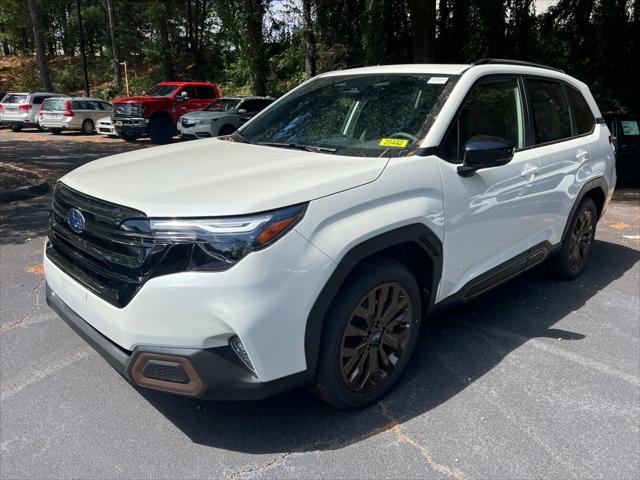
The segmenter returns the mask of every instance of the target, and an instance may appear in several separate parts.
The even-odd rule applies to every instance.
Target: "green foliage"
[[[116,36],[121,58],[128,62],[130,89],[138,94],[160,79],[170,66],[173,79],[198,79],[217,82],[225,94],[252,94],[261,82],[269,95],[278,96],[304,81],[305,42],[302,31],[302,0],[113,0]],[[640,58],[640,17],[638,0],[561,0],[543,14],[535,13],[536,0],[438,0],[437,18],[427,17],[436,24],[436,39],[429,45],[438,62],[469,62],[481,57],[513,58],[545,63],[562,69],[588,83],[603,110],[622,109],[640,111],[639,69],[627,66]],[[369,64],[402,63],[411,62],[418,47],[414,32],[422,28],[411,15],[426,2],[422,0],[311,0],[318,72]],[[46,28],[43,34],[54,87],[68,93],[79,92],[83,87],[79,55],[75,0],[38,0],[43,24]],[[0,0],[0,55],[5,56],[0,62],[0,90],[40,88],[33,62],[25,60],[14,64],[9,60],[18,56],[32,57],[34,50],[33,33],[25,0]],[[91,84],[95,94],[109,98],[117,93],[111,84],[114,74],[113,53],[107,20],[106,0],[82,0],[82,15]]]

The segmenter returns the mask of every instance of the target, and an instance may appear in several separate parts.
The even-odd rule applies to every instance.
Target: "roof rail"
[[[490,64],[499,64],[512,65],[527,66],[541,68],[555,71],[565,73],[563,70],[555,68],[549,66],[526,61],[507,59],[482,58],[471,63],[471,66],[474,66]]]

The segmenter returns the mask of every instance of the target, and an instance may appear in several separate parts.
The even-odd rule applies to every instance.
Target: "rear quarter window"
[[[573,113],[576,126],[576,135],[581,135],[589,133],[592,131],[595,124],[595,118],[591,110],[582,94],[572,87],[568,87],[566,89],[569,102]]]

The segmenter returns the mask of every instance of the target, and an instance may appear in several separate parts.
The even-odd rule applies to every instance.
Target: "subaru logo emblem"
[[[85,219],[82,213],[77,209],[73,208],[69,210],[67,219],[69,226],[74,233],[80,233],[84,231],[85,225]]]

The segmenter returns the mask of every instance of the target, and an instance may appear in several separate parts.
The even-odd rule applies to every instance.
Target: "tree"
[[[28,0],[28,5],[32,26],[33,36],[36,54],[36,62],[38,72],[42,86],[47,91],[52,91],[53,89],[48,67],[47,60],[45,54],[45,49],[42,31],[39,5],[37,0]]]
[[[264,53],[263,22],[265,7],[263,0],[244,0],[244,10],[246,34],[246,53],[250,66],[254,92],[257,95],[266,95],[267,89],[266,81],[267,77],[266,66],[267,65]]]
[[[113,0],[106,0],[106,4],[107,18],[111,43],[111,47],[113,56],[114,80],[114,85],[116,92],[121,93],[123,86],[122,70],[118,40],[116,33],[116,24]]]
[[[305,49],[305,71],[308,78],[312,77],[316,75],[316,44],[315,35],[313,29],[311,6],[311,0],[303,0],[303,22]]]
[[[171,50],[171,45],[169,40],[168,27],[168,4],[167,0],[157,0],[157,11],[155,15],[159,34],[160,46],[160,53],[161,73],[164,80],[172,80],[174,76],[173,71],[173,58]]]
[[[417,63],[432,63],[435,59],[436,23],[436,0],[409,0],[409,10],[411,18],[411,22],[413,41],[413,61]]]

